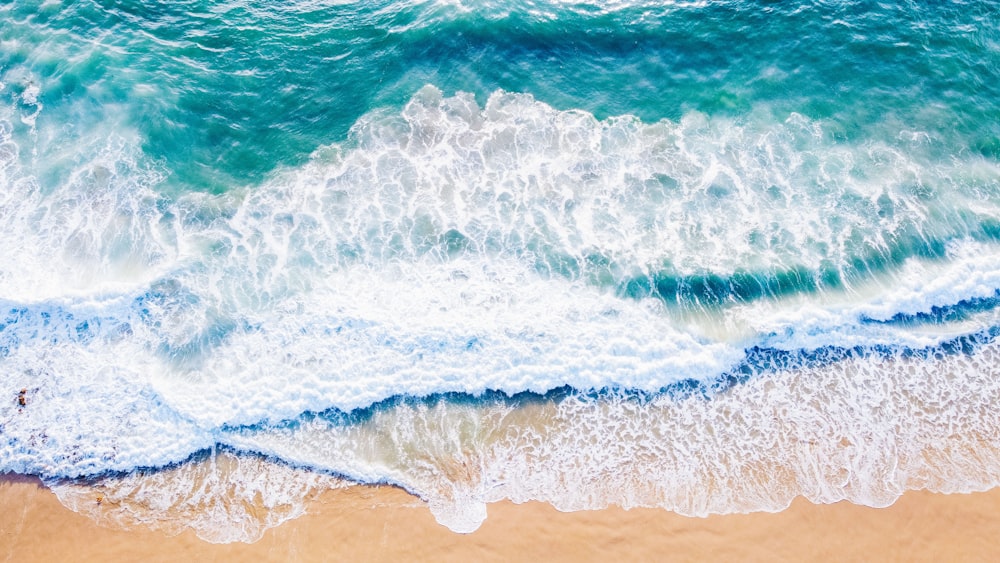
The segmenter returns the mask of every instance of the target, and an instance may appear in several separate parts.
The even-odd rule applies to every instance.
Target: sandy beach
[[[677,561],[722,560],[778,561],[825,560],[856,561],[987,561],[995,555],[1000,524],[1000,489],[975,494],[941,495],[921,491],[908,493],[890,508],[876,509],[845,503],[814,505],[800,498],[785,512],[688,518],[657,509],[607,510],[561,513],[543,503],[498,503],[489,506],[489,518],[476,533],[458,535],[437,524],[421,501],[393,487],[358,487],[328,491],[309,506],[307,514],[268,531],[258,543],[217,545],[204,542],[189,531],[173,537],[149,529],[111,530],[63,507],[54,494],[34,478],[7,475],[0,482],[0,549],[5,561],[99,561],[120,560],[175,561],[183,557],[193,561],[318,561],[341,560],[374,561],[417,560],[456,561],[544,560],[549,561],[601,561],[612,557],[638,561],[666,560]]]

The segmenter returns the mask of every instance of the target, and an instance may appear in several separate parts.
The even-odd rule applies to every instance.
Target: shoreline
[[[105,561],[110,558],[168,562],[184,556],[200,561],[315,561],[342,559],[369,561],[412,560],[458,561],[465,560],[600,560],[615,556],[638,560],[662,559],[684,561],[728,559],[782,561],[813,559],[914,561],[951,560],[971,561],[988,560],[995,552],[995,531],[1000,528],[1000,488],[981,493],[949,495],[910,490],[890,507],[878,509],[843,502],[817,506],[799,497],[783,512],[684,517],[661,509],[624,509],[613,507],[598,511],[560,512],[546,503],[530,502],[519,505],[506,501],[489,505],[489,516],[480,529],[468,535],[457,534],[438,524],[422,501],[393,486],[356,486],[326,491],[308,505],[306,514],[267,531],[258,543],[213,544],[202,541],[189,530],[173,537],[145,528],[126,530],[108,529],[62,506],[53,492],[32,476],[0,475],[0,551],[4,561],[25,560]]]

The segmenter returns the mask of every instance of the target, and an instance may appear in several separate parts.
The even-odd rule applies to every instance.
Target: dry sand
[[[814,505],[800,498],[785,512],[688,518],[657,509],[611,510],[561,513],[543,503],[499,503],[489,506],[489,518],[477,532],[467,535],[454,534],[436,523],[425,506],[401,490],[390,487],[358,487],[329,491],[309,507],[309,514],[271,530],[256,544],[209,545],[188,532],[172,537],[145,529],[127,531],[106,529],[60,505],[54,494],[32,477],[0,476],[0,553],[6,561],[176,561],[184,557],[188,561],[396,561],[401,560],[474,561],[526,560],[543,561],[669,560],[682,561],[726,560],[785,561],[821,560],[858,561],[989,561],[1000,555],[1000,489],[968,495],[945,495],[922,492],[907,493],[892,508],[874,509],[850,504]]]

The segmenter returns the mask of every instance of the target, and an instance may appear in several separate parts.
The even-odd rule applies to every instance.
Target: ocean
[[[0,2],[0,391],[0,471],[40,476],[67,506],[98,518],[114,505],[118,525],[194,531],[209,542],[252,541],[302,510],[319,491],[358,484],[397,485],[425,500],[438,522],[460,533],[480,527],[490,502],[539,500],[563,510],[656,506],[685,515],[784,510],[795,497],[887,507],[908,489],[966,493],[1000,486],[1000,4],[992,1],[881,2],[430,0],[356,2],[331,0],[9,0]]]

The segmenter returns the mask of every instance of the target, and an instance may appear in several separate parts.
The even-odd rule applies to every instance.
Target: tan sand
[[[785,512],[689,518],[656,509],[612,510],[561,513],[543,503],[499,503],[489,506],[489,518],[475,534],[458,535],[437,524],[425,506],[401,490],[390,487],[358,487],[329,491],[309,507],[309,514],[271,530],[256,544],[209,545],[189,531],[173,538],[145,529],[127,531],[103,529],[90,520],[63,507],[52,493],[32,477],[0,476],[0,554],[4,561],[372,561],[426,560],[443,561],[607,561],[613,558],[640,561],[662,560],[685,561],[724,560],[781,561],[827,560],[856,561],[986,561],[995,557],[1000,548],[1000,489],[968,495],[944,495],[921,492],[908,493],[888,509],[875,509],[844,503],[816,506],[800,498]]]

